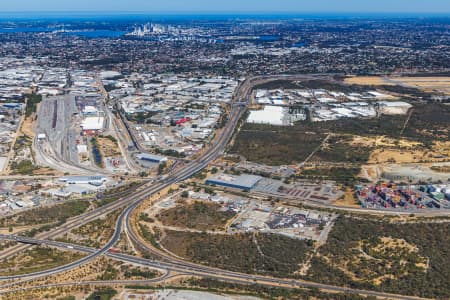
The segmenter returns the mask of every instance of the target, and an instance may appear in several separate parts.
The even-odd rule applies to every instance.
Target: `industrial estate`
[[[0,299],[426,299],[450,299],[450,48],[449,19],[380,18],[302,19],[285,17],[278,19],[213,17],[194,19],[143,20],[126,17],[122,19],[0,20]]]

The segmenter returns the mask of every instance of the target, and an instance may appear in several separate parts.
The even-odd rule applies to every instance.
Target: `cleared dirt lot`
[[[450,95],[450,77],[392,77],[370,76],[356,76],[356,77],[345,78],[345,83],[349,84],[366,85],[399,85],[417,88],[424,91],[430,92],[434,92],[438,91]]]
[[[35,114],[34,114],[30,117],[25,118],[22,124],[21,131],[24,134],[28,136],[32,139],[34,138],[35,134],[34,128],[35,126]]]
[[[350,77],[345,79],[345,83],[349,84],[366,85],[396,85],[393,83],[385,81],[384,77],[376,76],[356,76],[354,77]]]
[[[353,190],[349,188],[345,190],[345,195],[339,199],[334,203],[336,205],[345,206],[360,207],[360,205],[354,194]]]
[[[370,155],[368,162],[369,164],[388,163],[408,163],[431,162],[438,162],[447,161],[450,156],[450,142],[435,142],[430,149],[425,147],[422,143],[405,139],[395,139],[382,136],[366,137],[358,136],[354,136],[352,143],[355,146],[363,146],[375,149]]]
[[[418,88],[422,90],[431,92],[436,91],[440,91],[450,95],[450,77],[400,77],[390,79],[401,84],[406,85]]]
[[[100,150],[105,157],[112,157],[121,155],[121,153],[118,145],[116,141],[109,137],[105,137],[99,136],[97,139],[100,149]]]

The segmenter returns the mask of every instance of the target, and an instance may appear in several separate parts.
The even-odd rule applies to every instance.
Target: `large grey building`
[[[206,184],[226,187],[239,189],[246,190],[250,190],[260,181],[262,177],[254,175],[238,175],[240,176],[225,174],[221,174],[210,178],[206,180]]]

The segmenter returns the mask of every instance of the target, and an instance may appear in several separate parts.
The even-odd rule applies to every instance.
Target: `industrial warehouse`
[[[5,11],[0,19],[0,261],[1,299],[58,299],[245,300],[267,299],[288,300],[311,299],[450,299],[450,166],[450,15],[425,16],[428,9],[448,14],[447,10],[426,3],[420,17],[400,15],[416,5],[388,7],[380,1],[348,6],[330,1],[254,0],[223,14],[150,14],[160,3],[142,0],[123,1],[123,9],[134,7],[144,13],[129,15],[114,3],[103,12],[91,12],[95,1],[75,13],[56,9],[68,4],[53,0],[17,0],[0,6]],[[186,8],[168,1],[160,5],[179,7],[179,11],[211,11],[213,1],[189,0]],[[374,10],[398,9],[394,16],[357,14],[358,5],[372,5]],[[300,13],[323,1],[334,16]],[[350,9],[347,16],[335,17],[332,3],[340,10]],[[27,10],[7,11],[28,1]],[[218,12],[235,0],[213,5]],[[255,6],[260,13],[241,15]],[[60,12],[51,16],[43,13],[47,10]],[[291,13],[276,17],[277,10]],[[74,8],[84,0],[69,3]]]
[[[262,178],[262,177],[254,175],[240,175],[238,176],[226,174],[221,174],[210,178],[206,180],[206,184],[220,186],[230,188],[245,190],[249,190],[253,188]]]
[[[275,90],[257,90],[254,101],[258,105],[264,108],[256,110],[251,110],[247,122],[254,123],[289,126],[298,121],[302,121],[309,119],[314,122],[328,121],[349,118],[374,118],[380,115],[402,115],[407,114],[408,110],[412,108],[411,104],[401,101],[395,101],[397,98],[391,95],[382,93],[375,91],[368,91],[364,93],[345,93],[321,89],[311,89],[300,90],[294,89],[286,90],[279,89]]]
[[[146,153],[139,153],[141,154],[137,154],[136,157],[139,160],[154,163],[158,163],[167,162],[168,160],[168,158],[163,156]]]
[[[102,176],[70,176],[66,177],[63,177],[58,180],[69,184],[82,184],[101,185],[109,180],[107,179],[109,178]]]

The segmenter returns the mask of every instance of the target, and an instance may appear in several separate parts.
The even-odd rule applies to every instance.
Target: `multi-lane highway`
[[[119,260],[161,270],[166,270],[163,276],[151,280],[131,281],[112,281],[108,284],[146,284],[158,282],[165,280],[170,272],[175,272],[182,275],[206,277],[229,282],[248,284],[252,284],[256,283],[267,286],[297,288],[316,288],[336,292],[349,293],[393,299],[412,300],[421,298],[410,296],[405,296],[379,292],[362,290],[317,283],[308,281],[277,278],[233,272],[194,264],[188,262],[175,260],[171,261],[157,260],[151,260],[119,253],[105,252],[106,256]],[[42,240],[10,235],[0,235],[0,239],[11,240],[33,244],[43,244],[54,247],[87,253],[97,253],[102,250],[77,245],[47,240]],[[0,294],[15,291],[27,290],[31,288],[18,288],[14,289],[13,287],[24,283],[26,281],[22,281],[0,285],[1,290]],[[78,285],[97,284],[94,280],[93,281],[78,282]],[[20,278],[23,276],[8,276],[1,279],[13,279]],[[48,271],[34,273],[35,278],[43,274]],[[73,265],[60,267],[66,270],[73,268]],[[104,285],[109,283],[107,282],[98,281],[99,285]],[[67,286],[66,282],[57,286]],[[47,287],[55,287],[55,284],[51,284]],[[40,289],[47,286],[39,286]]]
[[[69,232],[74,229],[99,218],[111,212],[126,206],[126,208],[119,217],[116,224],[116,229],[113,236],[106,246],[99,251],[82,259],[77,263],[80,265],[108,251],[118,240],[122,231],[123,220],[127,218],[132,211],[142,202],[163,189],[170,186],[174,183],[182,181],[205,168],[208,164],[219,156],[225,148],[246,108],[243,106],[232,106],[228,117],[228,121],[225,127],[223,128],[222,133],[212,146],[205,152],[203,156],[187,164],[182,168],[175,171],[166,178],[155,184],[149,183],[144,185],[131,194],[105,206],[76,217],[70,219],[62,226],[53,230],[37,235],[37,239],[47,239],[59,236]],[[31,246],[20,244],[4,250],[0,255],[0,259],[5,259]],[[54,274],[55,271],[49,270],[48,274]],[[243,84],[238,91],[244,87],[248,84]],[[239,92],[235,95],[241,95]]]
[[[272,286],[297,287],[310,287],[339,292],[345,292],[371,296],[376,296],[394,299],[417,299],[417,298],[334,286],[298,280],[284,279],[238,273],[200,265],[175,258],[144,243],[133,229],[131,218],[134,210],[148,198],[175,183],[183,181],[206,167],[213,161],[220,156],[229,142],[241,118],[246,110],[246,105],[249,100],[252,89],[255,84],[260,84],[275,79],[271,77],[259,77],[251,80],[246,80],[239,85],[234,97],[235,102],[231,104],[227,123],[211,146],[198,158],[173,171],[165,178],[155,183],[148,183],[136,189],[133,193],[105,206],[68,220],[64,225],[48,232],[37,235],[35,239],[29,239],[21,237],[7,236],[0,236],[0,239],[6,239],[23,243],[7,249],[0,254],[0,259],[11,256],[33,244],[45,244],[56,247],[87,253],[85,257],[69,264],[51,269],[30,274],[0,277],[0,279],[22,279],[12,284],[19,285],[28,280],[57,274],[80,266],[102,255],[106,255],[113,258],[141,265],[169,271],[175,271],[181,274],[214,278],[231,282],[246,283],[257,283]],[[52,241],[48,239],[59,236],[109,213],[119,209],[123,209],[116,223],[114,234],[106,245],[100,249],[96,249]],[[136,245],[153,253],[158,260],[149,260],[122,254],[110,252],[111,247],[117,243],[124,228]],[[290,79],[304,79],[306,76],[281,76]],[[11,283],[0,286],[5,290],[10,290]]]

